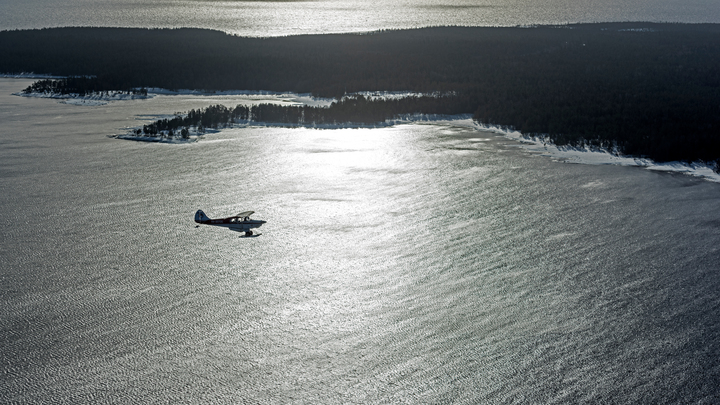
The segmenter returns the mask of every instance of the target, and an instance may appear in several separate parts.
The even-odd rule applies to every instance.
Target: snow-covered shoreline
[[[106,92],[100,92],[82,96],[82,95],[73,93],[69,94],[50,92],[33,92],[29,93],[21,92],[13,93],[13,95],[24,97],[29,97],[55,99],[64,104],[88,106],[98,106],[105,105],[113,101],[135,100],[152,98],[154,96],[150,94],[147,95],[117,91],[110,91]]]
[[[677,161],[667,162],[656,162],[650,159],[632,156],[621,155],[607,149],[588,147],[559,146],[536,137],[531,137],[514,130],[509,130],[494,126],[485,126],[474,122],[475,127],[481,130],[498,134],[517,142],[519,148],[551,158],[561,162],[594,165],[606,165],[629,166],[644,168],[649,170],[687,174],[715,182],[720,183],[720,173],[715,172],[712,167],[702,162],[693,162],[689,163]]]
[[[171,90],[159,88],[147,88],[148,95],[183,96],[205,96],[209,97],[246,96],[250,98],[263,98],[272,97],[276,99],[280,102],[288,102],[311,106],[328,106],[336,100],[329,98],[314,97],[309,93],[280,92],[261,90],[221,90],[215,91],[183,89],[175,90]]]
[[[242,121],[235,123],[227,128],[259,127],[309,128],[330,130],[335,129],[362,128],[382,128],[406,124],[430,123],[445,124],[470,128],[502,136],[513,141],[515,145],[529,152],[538,154],[565,163],[596,165],[607,165],[630,166],[659,171],[681,173],[720,183],[720,173],[715,172],[712,167],[704,163],[698,162],[689,163],[676,161],[659,163],[649,159],[631,156],[624,156],[605,149],[585,147],[558,146],[540,138],[527,136],[517,131],[504,129],[496,126],[488,126],[475,122],[470,114],[454,115],[420,114],[412,114],[403,116],[380,123],[372,124],[348,123],[320,124],[300,124]],[[128,133],[114,136],[114,138],[149,142],[178,143],[194,142],[202,138],[205,133],[198,133],[195,129],[191,129],[188,138],[150,137],[142,136],[132,133],[133,129],[128,128]],[[219,130],[206,130],[207,134]]]
[[[210,97],[245,96],[249,98],[259,98],[263,99],[269,97],[275,98],[278,102],[293,103],[312,106],[329,106],[335,99],[313,97],[310,93],[302,94],[286,92],[232,90],[226,91],[182,90],[170,90],[159,88],[147,88],[147,94],[132,93],[117,91],[100,92],[87,95],[82,95],[73,93],[69,94],[50,92],[33,92],[29,93],[21,92],[12,93],[17,96],[54,99],[63,104],[90,106],[106,105],[110,102],[143,99],[149,99],[160,95],[167,96],[187,96]],[[10,78],[55,78],[42,76],[6,76]]]
[[[65,76],[57,76],[45,74],[37,74],[30,72],[24,72],[22,73],[6,73],[0,74],[0,78],[24,79],[60,79]]]
[[[115,91],[101,92],[83,96],[78,94],[68,94],[48,92],[34,92],[28,93],[22,92],[12,93],[17,96],[55,99],[62,103],[66,104],[92,106],[97,105],[104,105],[114,101],[119,101],[152,98],[159,95],[168,96],[226,97],[231,96],[246,96],[250,98],[265,98],[270,97],[275,98],[279,102],[287,102],[317,107],[328,106],[337,100],[333,98],[316,97],[309,93],[298,93],[261,90],[200,90],[184,89],[172,90],[152,87],[146,89],[146,95],[136,94],[128,94],[128,92]],[[421,97],[425,96],[438,97],[446,95],[439,93],[397,92],[381,91],[368,91],[355,93],[348,95],[360,95],[372,100],[383,99],[393,100],[408,97]],[[13,78],[52,79],[61,78],[57,76],[27,74],[13,75],[0,75],[0,77]]]
[[[397,125],[427,122],[443,122],[454,123],[462,120],[467,121],[471,121],[471,114],[453,115],[423,114],[414,114],[402,116],[392,120],[371,124],[349,122],[341,123],[313,124],[279,123],[259,121],[239,120],[226,127],[215,129],[206,129],[201,132],[194,127],[188,128],[188,136],[185,138],[176,134],[170,137],[166,130],[156,136],[148,136],[136,133],[142,127],[128,127],[126,133],[113,135],[111,137],[118,139],[158,143],[182,143],[195,142],[200,139],[202,139],[205,134],[218,132],[224,129],[229,129],[255,127],[305,128],[327,130],[339,129],[380,128],[385,128]]]
[[[458,125],[496,134],[516,142],[518,147],[562,162],[595,165],[612,165],[641,167],[649,170],[682,173],[720,183],[720,173],[716,173],[711,166],[701,162],[688,163],[679,161],[658,163],[649,159],[631,156],[624,156],[605,149],[585,147],[558,146],[541,138],[527,136],[517,131],[475,122],[470,114],[456,115],[412,114],[374,124],[348,123],[318,124],[301,124],[239,121],[227,128],[254,127],[274,127],[326,129],[367,128],[381,128],[397,125],[430,122],[440,123],[445,122],[451,125]],[[314,106],[329,106],[335,99],[316,98],[309,94],[301,94],[286,92],[236,90],[224,91],[184,90],[170,90],[158,88],[147,88],[147,95],[122,92],[107,92],[84,96],[75,94],[35,93],[12,93],[18,96],[57,99],[66,104],[91,106],[104,105],[110,102],[153,98],[158,95],[173,96],[190,96],[213,97],[240,96],[274,98],[280,103],[293,103]],[[153,137],[136,134],[137,128],[128,128],[126,133],[113,135],[112,138],[157,143],[183,143],[194,142],[200,139],[207,133],[218,132],[207,128],[203,133],[191,128],[187,137],[161,135]],[[364,92],[359,94],[374,98],[398,98],[404,96],[422,96],[418,93],[382,92]],[[28,74],[12,75],[12,78],[35,78],[48,76]],[[0,76],[11,78],[7,74]]]

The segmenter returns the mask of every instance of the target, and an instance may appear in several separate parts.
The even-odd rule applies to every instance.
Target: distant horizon
[[[399,4],[391,0],[373,2],[370,8],[366,0],[270,1],[185,1],[173,0],[161,2],[149,1],[143,3],[134,1],[102,0],[90,3],[74,0],[60,4],[45,0],[32,0],[20,3],[7,0],[0,0],[0,30],[33,29],[63,27],[187,28],[212,29],[244,37],[275,37],[312,34],[370,33],[375,31],[448,26],[479,27],[514,27],[519,26],[625,22],[654,23],[720,23],[720,13],[710,0],[697,0],[690,2],[675,0],[654,1],[650,5],[637,0],[631,3],[614,0],[602,2],[579,1],[569,6],[558,0],[544,0],[540,2],[527,0],[489,0],[483,4],[474,4],[466,0],[455,0],[439,4],[426,0],[415,0]]]

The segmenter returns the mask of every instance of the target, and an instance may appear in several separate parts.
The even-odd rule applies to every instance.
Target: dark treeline
[[[120,88],[112,82],[100,79],[96,77],[80,76],[73,76],[59,79],[43,79],[35,82],[23,90],[24,93],[34,93],[71,94],[76,94],[82,96],[97,94],[114,91],[125,92],[131,94],[147,95],[147,89],[143,88],[132,88],[130,87]]]
[[[457,93],[459,97],[448,113],[473,113],[478,121],[515,128],[529,134],[546,134],[558,144],[616,145],[624,153],[643,155],[659,160],[717,160],[720,156],[720,40],[720,25],[698,24],[607,23],[563,27],[507,28],[470,28],[452,27],[382,32],[364,35],[319,35],[278,38],[241,38],[214,31],[193,29],[165,30],[94,28],[66,28],[0,32],[0,73],[32,72],[59,75],[93,75],[117,89],[149,87],[206,89],[211,90],[236,89],[310,92],[316,95],[338,98],[347,93],[371,90]],[[383,108],[397,108],[387,103]]]
[[[369,99],[359,94],[342,98],[327,107],[270,104],[266,103],[252,106],[238,105],[232,109],[222,105],[214,105],[198,110],[194,109],[183,115],[178,115],[170,119],[161,119],[136,130],[136,135],[156,136],[161,135],[188,137],[191,127],[201,132],[208,128],[222,128],[238,122],[250,122],[286,123],[309,126],[343,123],[372,124],[380,123],[403,114],[419,113],[432,114],[448,114],[460,104],[464,102],[461,98],[453,95],[444,97],[414,96],[397,99]]]
[[[142,129],[136,129],[136,135],[156,136],[160,134],[167,134],[171,136],[179,135],[184,138],[189,137],[189,128],[194,127],[201,132],[206,128],[215,128],[224,127],[238,120],[248,120],[250,108],[239,104],[235,109],[230,109],[222,105],[213,105],[203,109],[197,110],[193,109],[184,115],[177,115],[173,118],[169,119],[160,119],[150,124],[144,125]]]

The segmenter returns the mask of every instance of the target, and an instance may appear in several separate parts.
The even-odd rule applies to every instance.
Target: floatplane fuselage
[[[202,210],[198,210],[195,215],[195,222],[199,224],[215,226],[225,227],[232,231],[240,232],[244,232],[246,236],[252,236],[254,232],[250,229],[257,228],[263,225],[267,221],[259,220],[253,220],[248,217],[254,213],[254,211],[248,211],[242,212],[234,216],[218,219],[210,219]]]

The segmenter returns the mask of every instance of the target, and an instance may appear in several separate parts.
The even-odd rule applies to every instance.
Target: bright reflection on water
[[[82,107],[7,95],[26,86],[29,81],[4,79],[0,81],[0,241],[0,279],[2,283],[0,402],[133,403],[398,403],[594,402],[644,403],[712,401],[717,395],[719,344],[720,189],[717,183],[626,167],[569,165],[525,153],[503,138],[452,124],[401,125],[393,128],[336,130],[249,128],[222,131],[190,145],[147,144],[106,138],[126,125],[138,125],[137,116],[201,107],[215,101],[183,96]],[[267,220],[258,237],[245,238],[221,229],[194,226],[193,213],[200,208],[213,217],[254,209],[256,218]]]
[[[364,32],[382,29],[395,29],[445,25],[476,26],[509,26],[535,24],[561,24],[583,22],[637,21],[700,23],[705,22],[720,22],[720,12],[714,0],[607,0],[601,1],[581,0],[577,1],[555,0],[487,0],[482,2],[467,0],[452,0],[441,2],[426,0],[395,1],[391,0],[248,1],[152,0],[84,0],[59,1],[37,0],[0,0],[0,29],[34,28],[64,26],[181,27],[210,28],[244,36],[271,36],[347,32]]]

